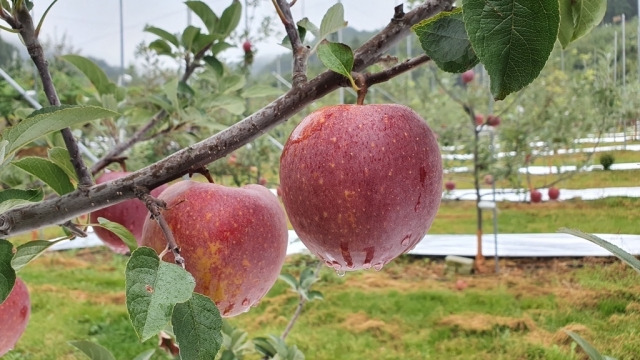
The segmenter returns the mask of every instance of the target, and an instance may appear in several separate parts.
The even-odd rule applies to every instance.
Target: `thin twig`
[[[23,5],[15,8],[16,19],[13,25],[15,29],[19,29],[22,40],[26,47],[29,54],[37,69],[43,85],[43,89],[50,105],[59,106],[60,102],[48,67],[48,63],[45,58],[43,49],[38,39],[31,15],[27,7]],[[81,156],[77,142],[70,129],[66,128],[61,131],[66,146],[70,156],[71,162],[78,178],[78,188],[84,191],[93,185],[93,180]]]
[[[365,81],[368,86],[388,81],[392,78],[411,70],[431,60],[429,56],[425,54],[407,60],[392,67],[382,71],[375,73],[371,74],[369,73],[365,74]]]
[[[307,59],[310,52],[309,48],[303,45],[299,35],[297,27],[291,13],[290,4],[284,0],[272,0],[272,1],[285,28],[291,44],[293,52],[293,72],[292,76],[293,86],[295,88],[307,82],[307,77],[306,73],[307,69]]]
[[[167,249],[161,254],[160,259],[168,251],[172,252],[176,264],[181,265],[184,269],[185,265],[185,260],[180,254],[180,249],[176,242],[172,232],[168,224],[164,218],[160,210],[162,209],[166,209],[166,204],[164,201],[157,199],[152,196],[147,188],[140,186],[136,186],[134,189],[135,194],[146,206],[151,214],[152,218],[157,221],[167,241]]]
[[[80,237],[87,237],[88,235],[87,233],[69,220],[62,224],[60,225],[65,228],[74,235]]]

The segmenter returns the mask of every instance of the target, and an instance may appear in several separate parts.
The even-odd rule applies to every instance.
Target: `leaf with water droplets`
[[[201,294],[193,293],[192,298],[183,303],[176,304],[172,317],[172,323],[177,342],[180,347],[180,356],[182,360],[191,359],[213,359],[218,352],[222,344],[223,340],[221,331],[222,327],[222,319],[218,309],[211,299]]]

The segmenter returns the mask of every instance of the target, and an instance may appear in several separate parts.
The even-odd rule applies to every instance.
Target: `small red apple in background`
[[[231,153],[227,161],[229,165],[236,165],[237,163],[237,155],[235,153]]]
[[[267,185],[267,179],[263,177],[260,177],[258,181],[259,186],[260,185],[265,186]]]
[[[31,310],[30,307],[30,299],[28,290],[25,284],[20,278],[16,278],[15,285],[7,298],[0,305],[0,357],[12,350],[26,328],[29,320]]]
[[[481,114],[475,114],[475,121],[477,126],[483,125],[484,123],[484,116]]]
[[[556,200],[558,199],[560,195],[560,191],[559,189],[555,187],[552,187],[548,189],[548,195],[551,200]]]
[[[542,194],[541,192],[537,190],[533,190],[530,195],[531,199],[531,202],[536,203],[538,203],[542,201]]]
[[[445,186],[446,190],[451,191],[453,191],[454,190],[456,186],[454,182],[452,181],[447,181],[445,184]]]
[[[252,51],[252,45],[250,41],[248,40],[246,40],[242,45],[243,50],[246,54],[247,53]]]
[[[280,186],[277,186],[276,191],[278,197],[282,197],[282,191]]]
[[[373,267],[379,271],[384,264],[415,246],[429,229],[439,206],[442,194],[442,160],[434,134],[421,117],[406,106],[391,104],[377,105],[341,105],[325,107],[310,114],[294,129],[283,150],[280,163],[280,182],[283,192],[282,200],[292,225],[303,243],[329,266],[341,272]]]
[[[139,244],[142,233],[142,228],[146,218],[150,216],[144,203],[136,199],[131,199],[106,208],[94,211],[90,215],[90,223],[98,223],[98,218],[102,217],[108,220],[121,224],[131,232]],[[95,225],[94,230],[99,239],[116,253],[125,254],[129,252],[127,245],[116,235],[110,231]],[[121,178],[131,173],[128,172],[114,171],[105,173],[96,179],[96,185]],[[163,190],[167,188],[166,184],[151,191],[151,195],[157,197]]]
[[[471,69],[466,71],[461,74],[462,83],[467,84],[474,80],[475,75],[474,71]]]
[[[529,164],[531,161],[531,154],[529,153],[525,155],[525,164]]]
[[[461,279],[458,279],[455,285],[457,290],[461,291],[467,288],[468,286],[467,282]]]
[[[487,124],[490,126],[495,127],[500,125],[501,121],[501,119],[497,116],[493,115],[489,115],[487,118]]]
[[[484,183],[488,185],[492,185],[494,181],[494,179],[492,175],[490,174],[488,174],[484,176]]]
[[[261,299],[277,280],[285,258],[288,241],[288,233],[286,217],[276,197],[263,186],[253,184],[238,188],[226,187],[221,185],[191,181],[182,181],[167,188],[158,198],[166,202],[167,208],[162,213],[172,232],[185,260],[186,269],[196,278],[195,291],[211,298],[216,303],[223,317],[231,317],[247,311]],[[157,221],[148,218],[144,224],[142,244],[153,248],[160,254],[168,245]],[[163,259],[173,263],[173,255],[167,254]]]

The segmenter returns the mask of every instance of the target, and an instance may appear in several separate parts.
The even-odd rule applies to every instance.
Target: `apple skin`
[[[243,51],[246,53],[251,52],[252,48],[252,45],[250,41],[248,40],[246,40],[242,45]]]
[[[481,114],[476,114],[475,117],[475,121],[477,126],[479,126],[483,125],[485,120],[484,121],[484,116]]]
[[[473,70],[471,69],[466,71],[461,74],[461,79],[464,84],[467,84],[474,80],[475,74]]]
[[[16,278],[15,284],[10,294],[0,306],[0,357],[12,350],[26,329],[29,319],[31,310],[29,293],[25,284],[20,278]]]
[[[397,256],[410,250],[424,237],[435,216],[442,196],[442,162],[436,138],[423,119],[411,109],[403,105],[383,104],[379,105],[341,105],[326,107],[312,113],[296,127],[285,145],[280,161],[280,182],[283,202],[291,223],[297,234],[310,251],[339,272],[373,268],[377,270]]]
[[[558,199],[560,195],[560,191],[559,189],[555,187],[552,187],[548,189],[548,195],[551,200],[556,200]]]
[[[185,260],[186,269],[196,278],[195,292],[208,296],[215,302],[223,317],[231,317],[247,311],[261,299],[277,280],[284,262],[288,241],[288,230],[285,214],[276,197],[265,187],[253,184],[238,188],[226,187],[221,185],[191,181],[182,181],[168,187],[158,198],[167,202],[167,208],[162,213],[172,232]],[[142,245],[151,247],[159,253],[166,249],[167,243],[160,227],[155,220],[147,219],[143,227]],[[173,254],[166,254],[164,260],[174,262]]]
[[[98,223],[98,218],[102,217],[108,220],[119,223],[129,230],[134,236],[139,245],[141,237],[143,224],[145,220],[149,215],[148,210],[142,202],[136,199],[131,199],[106,208],[95,211],[90,214],[90,223]],[[95,225],[94,230],[99,239],[113,251],[120,254],[125,254],[129,253],[129,248],[119,237],[110,231]],[[113,171],[105,173],[96,179],[96,184],[100,184],[127,176],[130,172]],[[152,196],[157,197],[161,192],[167,188],[166,184],[155,189],[150,192]]]
[[[501,119],[497,116],[493,115],[489,115],[487,118],[487,124],[490,126],[495,127],[500,125],[501,121]]]
[[[531,202],[536,203],[540,203],[542,200],[542,193],[538,190],[533,190],[530,195],[531,199]]]
[[[453,191],[454,190],[456,186],[454,182],[452,181],[447,181],[445,184],[445,186],[446,190],[451,191]]]

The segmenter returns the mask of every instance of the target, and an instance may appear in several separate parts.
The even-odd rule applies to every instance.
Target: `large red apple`
[[[409,108],[401,105],[342,105],[326,107],[310,114],[293,131],[283,150],[280,166],[280,180],[283,202],[291,223],[302,242],[316,255],[339,272],[373,267],[378,270],[392,259],[414,247],[423,237],[431,225],[440,203],[442,186],[442,160],[434,134],[421,117]]]
[[[92,212],[90,218],[90,223],[98,223],[98,218],[102,217],[108,220],[121,224],[131,232],[139,244],[141,238],[143,225],[145,220],[149,215],[148,211],[144,203],[136,199],[132,199],[119,203],[115,205]],[[115,252],[125,254],[129,252],[129,249],[121,239],[110,231],[100,227],[96,226],[94,230],[99,239]],[[114,171],[105,173],[96,179],[96,185],[121,178],[131,173],[128,172]],[[163,190],[167,188],[166,184],[151,191],[151,195],[157,197]]]
[[[452,181],[447,181],[445,184],[445,186],[446,190],[451,191],[453,191],[454,190],[456,186],[454,182]]]
[[[30,317],[30,300],[28,290],[24,282],[20,279],[16,278],[15,284],[11,292],[4,302],[0,304],[0,358],[14,347],[25,330]]]
[[[467,84],[474,80],[475,75],[474,71],[471,69],[466,71],[461,74],[461,79],[464,84]]]
[[[531,202],[536,203],[538,203],[542,201],[542,193],[538,190],[533,190],[530,195],[531,199]]]
[[[559,189],[555,187],[552,187],[548,189],[548,195],[551,200],[556,200],[558,199],[560,194],[560,190]]]
[[[170,228],[185,260],[186,268],[196,279],[195,292],[208,296],[215,302],[223,316],[230,317],[245,312],[265,295],[278,278],[286,253],[288,242],[288,233],[286,217],[276,197],[265,187],[253,184],[238,188],[225,187],[221,185],[191,181],[182,181],[167,188],[158,198],[167,202],[167,208],[162,213]],[[147,219],[143,228],[142,245],[152,247],[159,253],[166,248],[167,242],[156,220]],[[164,260],[173,261],[173,255],[167,254]]]

